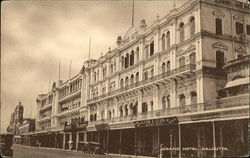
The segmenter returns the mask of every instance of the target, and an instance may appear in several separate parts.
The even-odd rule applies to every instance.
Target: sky
[[[1,131],[5,131],[9,123],[11,114],[20,100],[24,108],[24,117],[36,117],[36,98],[39,94],[48,92],[51,87],[53,82],[58,80],[59,60],[61,67],[61,79],[66,80],[69,78],[69,67],[71,59],[71,77],[80,72],[83,62],[88,59],[89,45],[89,40],[91,37],[91,58],[96,59],[107,52],[110,48],[115,49],[117,36],[123,36],[131,26],[132,8],[132,1],[128,0],[118,1],[114,0],[79,1],[33,1],[29,1],[6,1],[1,3],[1,100]],[[162,17],[168,14],[171,9],[173,9],[174,0],[151,1],[135,0],[134,5],[134,26],[138,27],[140,20],[145,19],[147,24],[151,25],[158,15]],[[175,0],[176,8],[189,0]]]

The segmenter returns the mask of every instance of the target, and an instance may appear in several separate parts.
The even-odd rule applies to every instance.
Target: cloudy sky
[[[132,1],[127,0],[121,1],[100,1],[13,1],[3,2],[1,6],[1,108],[1,130],[5,131],[10,119],[10,115],[20,100],[24,106],[24,117],[36,117],[36,96],[41,93],[47,93],[49,88],[49,83],[58,80],[58,66],[60,60],[61,66],[61,78],[66,81],[69,75],[69,70],[70,60],[72,60],[72,76],[76,74],[80,71],[82,64],[88,57],[89,41],[90,36],[92,40],[91,51],[91,58],[98,58],[102,53],[105,54],[109,47],[114,48],[117,36],[122,35],[131,27],[131,23]],[[135,1],[135,26],[138,26],[140,20],[144,18],[149,26],[155,20],[157,14],[161,17],[165,16],[173,8],[174,0],[156,1]],[[188,0],[175,0],[177,7]]]

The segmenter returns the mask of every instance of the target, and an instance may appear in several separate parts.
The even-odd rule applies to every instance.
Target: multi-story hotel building
[[[249,102],[249,86],[250,18],[250,3],[233,0],[229,1],[225,0],[191,0],[179,8],[171,10],[169,14],[161,18],[157,17],[153,24],[149,25],[142,19],[138,27],[133,26],[124,35],[117,38],[117,47],[96,60],[89,60],[85,62],[79,74],[63,83],[54,84],[51,92],[45,95],[39,95],[37,101],[38,105],[37,120],[38,130],[33,136],[41,142],[42,146],[50,145],[50,147],[69,148],[68,141],[73,141],[74,145],[73,149],[78,149],[78,141],[93,141],[100,142],[106,153],[112,153],[130,155],[157,156],[161,153],[165,156],[182,157],[214,157],[247,155],[247,141]]]

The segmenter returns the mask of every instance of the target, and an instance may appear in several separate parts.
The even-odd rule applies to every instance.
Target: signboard
[[[95,126],[97,130],[108,130],[109,128],[108,124],[106,123],[107,124],[103,124],[95,125]]]
[[[173,117],[169,118],[163,118],[155,119],[147,120],[139,121],[135,121],[134,124],[136,128],[147,127],[157,126],[170,125],[178,123],[178,121],[177,117]]]

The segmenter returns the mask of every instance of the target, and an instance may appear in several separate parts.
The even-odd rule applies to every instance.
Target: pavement
[[[145,158],[145,156],[140,156],[122,155],[117,154],[101,155],[84,154],[83,152],[79,152],[66,150],[40,147],[32,147],[28,146],[18,145],[14,144],[16,145],[13,145],[13,158],[136,158]],[[148,156],[147,158],[149,158]]]

